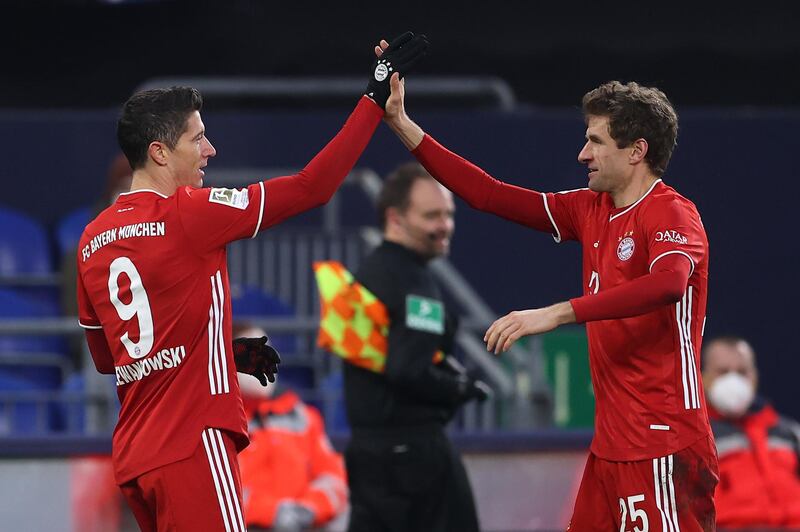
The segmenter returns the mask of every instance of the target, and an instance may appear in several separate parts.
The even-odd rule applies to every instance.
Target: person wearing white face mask
[[[297,532],[325,527],[347,509],[348,489],[343,459],[333,448],[326,434],[323,418],[316,408],[303,402],[297,393],[282,383],[279,375],[276,383],[265,387],[250,375],[240,374],[238,378],[251,442],[239,455],[243,492],[245,524],[252,530],[269,530],[273,532]],[[262,328],[243,323],[233,325],[233,337],[257,338],[267,335]]]
[[[800,528],[800,423],[779,415],[765,399],[757,395],[758,376],[753,349],[746,340],[738,337],[720,337],[707,342],[703,350],[703,378],[709,404],[709,414],[719,457],[720,482],[717,486],[715,496],[718,527],[751,527]]]

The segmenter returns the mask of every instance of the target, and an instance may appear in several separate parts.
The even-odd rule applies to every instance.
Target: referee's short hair
[[[401,165],[394,170],[386,179],[377,200],[377,206],[380,228],[385,230],[386,224],[386,211],[390,208],[395,208],[402,212],[408,208],[410,201],[410,191],[416,181],[420,179],[434,179],[429,173],[420,163],[413,161]]]

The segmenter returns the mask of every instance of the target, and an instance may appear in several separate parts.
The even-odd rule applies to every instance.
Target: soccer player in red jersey
[[[582,244],[584,296],[543,308],[512,312],[494,322],[484,336],[489,350],[500,354],[521,337],[545,332],[570,322],[586,323],[592,379],[596,397],[595,433],[569,531],[654,530],[669,532],[715,529],[713,494],[719,475],[699,372],[701,343],[706,309],[708,269],[708,241],[696,206],[662,181],[677,138],[677,116],[663,92],[633,83],[608,82],[584,95],[583,102],[587,139],[577,158],[588,167],[588,188],[556,193],[542,193],[501,182],[437,143],[405,114],[403,84],[395,77],[384,119],[431,174],[473,207],[553,235],[555,241],[576,240]]]
[[[125,103],[117,131],[119,143],[133,170],[131,189],[87,225],[79,243],[77,294],[80,320],[97,370],[115,375],[122,408],[112,441],[115,478],[143,531],[190,530],[238,532],[245,530],[237,453],[248,444],[247,427],[235,371],[255,372],[264,385],[275,369],[275,359],[264,359],[265,348],[248,340],[261,366],[241,359],[231,336],[231,304],[226,259],[226,243],[252,237],[287,218],[327,202],[352,168],[380,122],[389,92],[389,71],[406,73],[428,48],[426,38],[408,33],[395,40],[387,56],[376,62],[367,90],[339,133],[298,174],[261,181],[241,189],[202,188],[205,166],[217,152],[206,135],[201,116],[202,98],[196,90],[182,86],[136,93]]]

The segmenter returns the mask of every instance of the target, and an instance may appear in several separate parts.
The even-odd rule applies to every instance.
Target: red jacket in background
[[[249,420],[251,444],[238,455],[244,495],[246,525],[265,527],[272,526],[279,503],[288,500],[308,506],[315,514],[314,525],[324,524],[346,508],[348,497],[345,469],[342,457],[333,449],[326,434],[321,416],[316,409],[303,403],[294,392],[286,392],[276,397],[256,402],[244,401]]]
[[[718,527],[747,527],[762,526],[796,528],[800,527],[800,473],[798,469],[798,453],[800,449],[800,424],[778,415],[772,407],[762,402],[738,420],[724,418],[709,405],[709,413],[719,456],[720,481],[716,489],[715,498]]]

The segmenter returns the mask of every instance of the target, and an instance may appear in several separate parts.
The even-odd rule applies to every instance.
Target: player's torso
[[[191,352],[199,348],[207,351],[208,345],[201,341],[208,335],[205,325],[209,320],[209,309],[214,313],[213,299],[217,299],[217,313],[221,315],[227,302],[227,280],[224,248],[215,255],[198,256],[186,239],[174,202],[169,199],[158,201],[138,197],[130,201],[121,201],[102,213],[88,228],[81,242],[81,270],[87,291],[103,328],[118,369],[147,358],[158,365],[157,359],[180,365],[174,354],[179,353],[181,361]],[[129,379],[129,372],[118,372],[117,379],[127,384],[140,378]]]
[[[198,433],[183,436],[195,440],[204,426],[236,427],[235,413],[230,410],[238,404],[238,385],[232,360],[227,356],[231,316],[224,246],[213,253],[198,254],[187,237],[174,200],[146,192],[139,192],[121,198],[87,227],[79,247],[79,271],[114,358],[117,385],[122,407],[115,437],[115,453],[136,447],[138,457],[131,457],[131,462],[147,462],[149,453],[166,448],[181,454],[174,436],[190,427]],[[145,451],[139,448],[147,438]]]
[[[704,434],[708,431],[700,379],[699,354],[706,308],[708,263],[706,258],[695,266],[683,298],[676,304],[667,305],[650,313],[629,318],[587,323],[593,383],[597,400],[596,442],[609,458],[632,459],[640,454],[654,456],[683,445],[696,434]],[[591,209],[583,232],[583,277],[585,294],[593,294],[610,289],[648,274],[655,257],[649,252],[650,239],[682,239],[683,235],[670,231],[669,226],[653,232],[653,216],[658,216],[657,211],[645,202],[628,210],[614,209],[608,197],[600,196]]]

